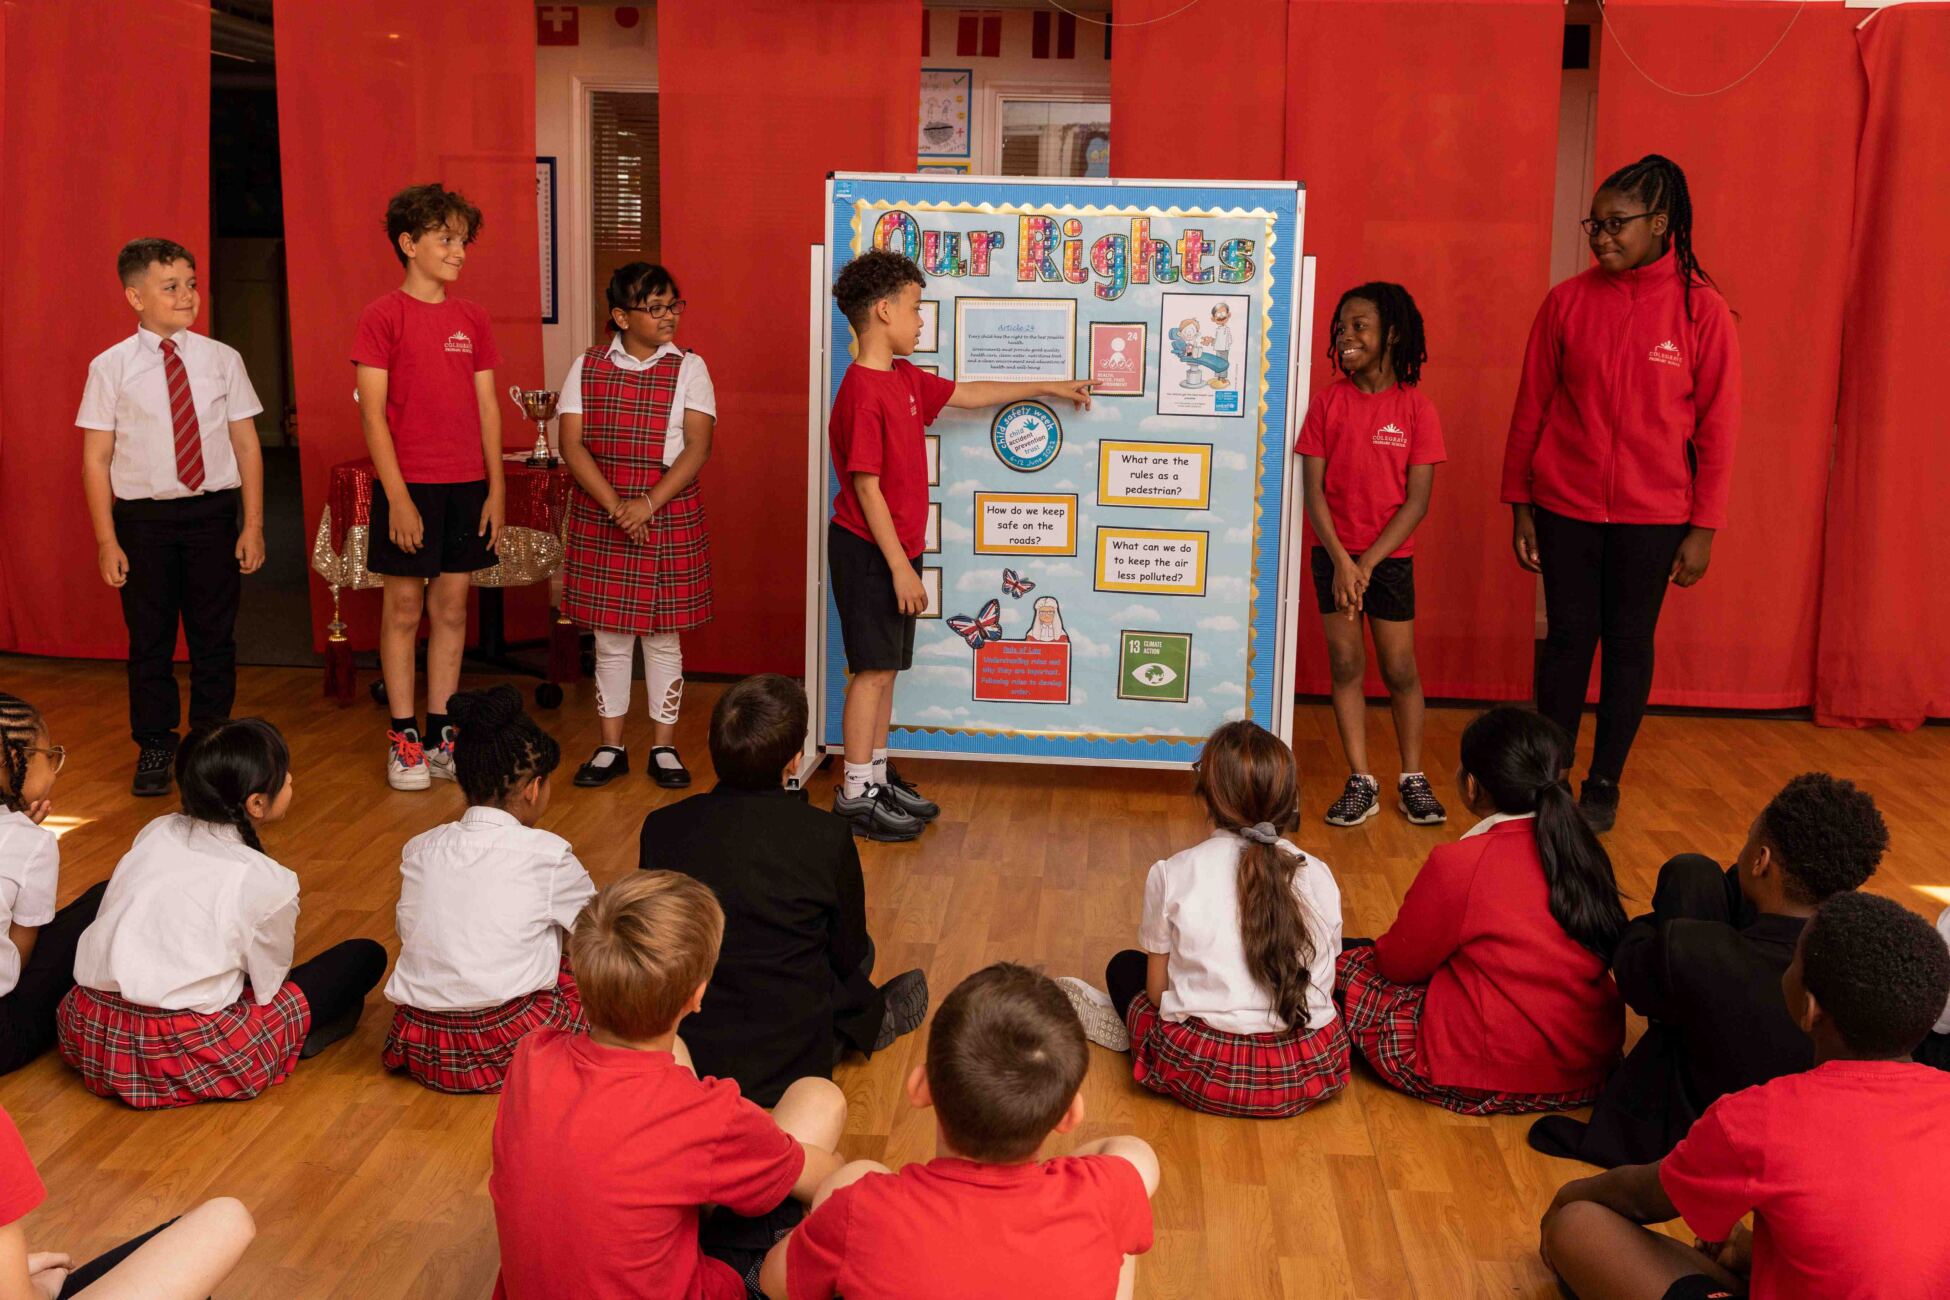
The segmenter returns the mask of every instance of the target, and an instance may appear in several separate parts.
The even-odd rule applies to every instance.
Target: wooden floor
[[[0,1082],[0,1101],[18,1122],[49,1186],[50,1201],[27,1221],[33,1246],[87,1257],[209,1195],[237,1195],[256,1213],[260,1235],[222,1297],[487,1297],[497,1269],[487,1183],[494,1099],[438,1096],[379,1067],[389,1008],[375,992],[356,1037],[299,1068],[290,1082],[253,1101],[142,1115],[86,1094],[54,1054]],[[1139,1268],[1144,1296],[1554,1297],[1535,1252],[1537,1218],[1556,1186],[1583,1168],[1529,1152],[1523,1118],[1463,1119],[1386,1092],[1361,1073],[1342,1097],[1294,1121],[1240,1121],[1200,1116],[1136,1088],[1124,1058],[1093,1048],[1085,1125],[1058,1146],[1124,1130],[1146,1137],[1163,1158],[1155,1247]],[[1100,980],[1105,959],[1134,940],[1146,867],[1205,834],[1184,775],[1083,768],[913,762],[904,766],[947,811],[917,845],[862,847],[881,976],[922,965],[938,997],[970,971],[1003,957]],[[1950,732],[1825,731],[1800,722],[1653,717],[1640,734],[1619,829],[1607,840],[1627,893],[1643,902],[1658,862],[1683,849],[1731,859],[1754,812],[1788,776],[1817,767],[1852,777],[1874,792],[1893,830],[1893,851],[1872,887],[1932,916],[1950,897],[1950,821],[1933,800],[1950,782]],[[373,936],[394,950],[397,851],[406,838],[460,812],[455,787],[397,794],[384,784],[379,710],[333,708],[308,670],[246,670],[237,709],[275,720],[293,747],[296,788],[290,818],[265,834],[269,851],[303,878],[299,957],[344,937]],[[0,658],[0,688],[38,703],[70,755],[50,824],[62,830],[63,902],[108,874],[142,822],[168,808],[128,797],[131,760],[120,666]],[[1343,890],[1348,934],[1382,930],[1428,848],[1467,827],[1414,829],[1389,810],[1358,830],[1332,830],[1317,820],[1343,775],[1329,711],[1307,705],[1295,721],[1307,821],[1299,842],[1331,864]],[[900,1087],[922,1044],[915,1034],[871,1062],[840,1070],[852,1107],[844,1154],[900,1164],[933,1154],[932,1120],[907,1108]],[[600,884],[633,869],[641,816],[669,796],[638,774],[599,792],[559,784],[545,825],[569,838]],[[591,690],[583,684],[548,721],[571,769],[596,742]],[[1451,770],[1466,711],[1440,710],[1430,716],[1430,770]],[[718,687],[692,687],[683,750],[707,781],[702,728]],[[1386,712],[1369,715],[1382,773],[1391,772]],[[830,777],[820,777],[812,797],[830,799]]]

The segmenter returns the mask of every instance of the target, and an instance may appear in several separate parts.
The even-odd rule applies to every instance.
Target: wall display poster
[[[965,69],[925,68],[921,71],[918,152],[919,159],[968,158],[971,154],[971,127],[972,71]]]
[[[557,285],[556,190],[556,158],[552,156],[536,156],[536,190],[540,259],[541,308],[542,324],[556,324],[559,320],[559,302]]]
[[[920,335],[914,351],[919,354],[931,354],[939,351],[939,313],[940,305],[937,300],[923,300],[919,305],[922,323]]]
[[[1280,669],[1293,631],[1279,615],[1297,547],[1297,467],[1289,451],[1305,362],[1292,351],[1302,300],[1302,192],[1296,185],[838,174],[828,182],[827,282],[858,254],[884,248],[913,258],[928,278],[923,348],[959,381],[1044,383],[1089,377],[1096,385],[1092,409],[1037,394],[982,409],[945,408],[926,433],[930,499],[923,578],[929,613],[917,630],[913,667],[897,677],[890,747],[899,752],[954,757],[1187,765],[1220,722],[1248,717],[1284,736],[1291,730]],[[824,613],[808,640],[817,747],[838,748],[848,665],[821,555],[812,574]],[[826,411],[851,360],[852,334],[828,300],[814,347]],[[822,410],[811,431],[824,472],[807,493],[819,537],[834,490]]]

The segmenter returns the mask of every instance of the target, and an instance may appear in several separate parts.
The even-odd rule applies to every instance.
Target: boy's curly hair
[[[1802,903],[1819,903],[1839,893],[1859,888],[1872,876],[1889,844],[1889,831],[1872,797],[1849,781],[1815,771],[1794,777],[1762,811],[1759,828],[1762,838],[1782,861],[1790,891]]]
[[[398,244],[402,235],[409,235],[416,239],[456,221],[466,229],[465,243],[471,244],[482,232],[483,218],[480,209],[459,193],[435,182],[409,187],[395,194],[388,203],[385,220],[389,243],[403,266],[409,260]]]
[[[880,301],[896,294],[908,283],[926,288],[926,280],[918,266],[909,258],[889,251],[873,250],[860,255],[847,264],[836,278],[832,292],[838,306],[856,331],[861,327],[872,307]]]

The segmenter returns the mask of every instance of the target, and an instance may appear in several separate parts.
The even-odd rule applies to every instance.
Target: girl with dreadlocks
[[[287,1078],[299,1059],[311,1057],[354,1031],[365,997],[385,972],[386,951],[369,939],[348,939],[293,967],[300,879],[265,853],[258,832],[286,815],[292,800],[289,753],[276,727],[256,717],[217,722],[194,730],[177,751],[174,771],[183,811],[150,821],[112,872],[96,921],[81,935],[74,967],[76,986],[61,1003],[57,1023],[60,1052],[91,1091],[143,1110],[253,1097]]]
[[[30,703],[0,692],[0,1075],[31,1062],[55,1043],[55,1016],[60,1001],[73,986],[74,949],[83,931],[94,919],[106,885],[99,883],[57,913],[59,853],[57,836],[40,825],[50,812],[52,788],[65,759],[65,749],[53,745],[42,717]]]
[[[1310,556],[1318,606],[1326,629],[1336,723],[1350,771],[1342,793],[1325,815],[1329,825],[1356,826],[1379,811],[1378,780],[1372,775],[1367,753],[1363,615],[1371,632],[1382,677],[1390,696],[1401,762],[1396,801],[1405,818],[1416,824],[1441,824],[1447,815],[1422,770],[1424,699],[1414,652],[1414,531],[1429,510],[1435,465],[1447,458],[1435,407],[1417,386],[1427,354],[1422,316],[1408,292],[1397,283],[1373,282],[1346,291],[1336,308],[1327,356],[1342,373],[1311,401],[1295,447],[1303,462],[1305,503],[1316,541]]]
[[[563,938],[597,890],[565,839],[535,826],[550,804],[551,775],[560,763],[559,745],[524,713],[518,691],[506,684],[490,690],[455,694],[449,706],[458,728],[454,749],[457,779],[470,805],[461,818],[411,839],[403,849],[397,927],[402,940],[399,961],[384,993],[397,1007],[382,1059],[389,1070],[403,1070],[428,1088],[451,1093],[499,1093],[518,1042],[541,1027],[587,1032]]]
[[[1725,524],[1733,452],[1740,416],[1740,359],[1731,313],[1693,251],[1693,206],[1684,172],[1668,158],[1651,154],[1605,179],[1583,223],[1597,265],[1550,290],[1532,329],[1506,447],[1501,499],[1514,508],[1513,545],[1520,565],[1542,575],[1549,627],[1537,664],[1537,705],[1575,740],[1595,650],[1604,646],[1594,752],[1580,798],[1581,812],[1601,834],[1615,823],[1622,772],[1649,696],[1653,675],[1655,627],[1668,584],[1689,588],[1706,573],[1715,531]]]

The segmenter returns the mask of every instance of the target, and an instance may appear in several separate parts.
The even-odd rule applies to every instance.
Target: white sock
[[[844,769],[842,793],[845,798],[857,798],[863,795],[869,784],[875,784],[873,764],[858,764],[844,761]]]
[[[1412,778],[1424,777],[1424,773],[1420,771],[1414,772],[1406,772],[1401,774],[1398,780],[1398,788],[1404,785]]]
[[[871,754],[871,763],[872,781],[876,784],[885,784],[887,779],[888,750],[884,748],[875,748]]]
[[[598,768],[606,768],[614,764],[623,754],[623,747],[600,746],[590,760],[590,764]]]
[[[1371,774],[1364,772],[1353,772],[1353,776],[1371,785],[1379,785]]]
[[[673,749],[666,747],[659,747],[652,760],[656,766],[669,770],[674,770],[681,767],[681,761]]]

